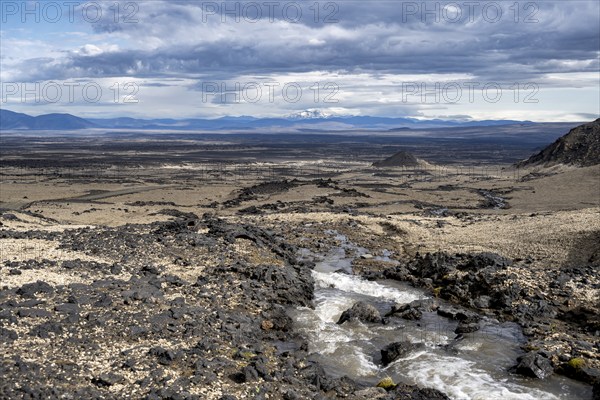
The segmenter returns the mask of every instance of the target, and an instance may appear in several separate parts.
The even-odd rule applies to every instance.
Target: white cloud
[[[307,7],[300,23],[291,23],[280,16],[272,21],[267,18],[252,22],[230,18],[223,23],[219,15],[207,15],[197,2],[141,2],[135,16],[137,23],[114,22],[108,9],[103,20],[82,30],[83,21],[71,26],[57,24],[57,28],[66,30],[47,35],[36,34],[26,39],[14,28],[2,30],[2,81],[58,81],[79,78],[90,81],[129,79],[152,84],[139,90],[145,105],[130,106],[131,112],[151,116],[161,113],[174,116],[263,115],[285,115],[299,109],[316,108],[345,110],[348,114],[405,115],[465,114],[491,118],[500,115],[554,115],[559,108],[565,115],[598,112],[600,99],[586,94],[598,89],[599,4],[593,1],[537,3],[539,23],[524,23],[525,10],[521,10],[517,22],[508,7],[501,22],[491,24],[479,12],[473,23],[424,22],[417,17],[404,21],[401,8],[392,2],[341,2],[335,17],[339,23],[322,23],[327,10],[322,10],[317,23]],[[248,83],[257,80],[285,83],[297,82],[310,94],[312,84],[333,82],[339,86],[336,104],[318,104],[308,95],[295,103],[281,101],[282,94],[272,103],[242,101],[238,104],[198,103],[198,91],[189,88],[198,86],[199,80]],[[538,84],[546,102],[535,107],[520,104],[464,102],[432,105],[418,100],[404,101],[402,85],[411,82],[433,85],[499,82],[505,89],[514,82]],[[567,102],[571,88],[579,88],[585,93],[586,103],[576,96]],[[88,105],[89,109],[118,113],[123,110],[105,105],[97,109],[98,105]],[[164,86],[159,84],[172,77],[182,79]],[[113,3],[101,3],[104,8]]]

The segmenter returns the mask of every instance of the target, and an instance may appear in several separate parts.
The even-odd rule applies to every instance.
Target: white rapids
[[[481,330],[467,335],[462,341],[454,342],[456,323],[431,313],[425,313],[420,321],[396,320],[389,324],[365,324],[358,322],[347,322],[342,325],[336,325],[341,313],[358,301],[364,301],[375,306],[383,314],[395,303],[406,303],[427,297],[422,291],[394,281],[368,281],[350,274],[352,258],[346,255],[349,249],[356,256],[365,253],[365,249],[354,247],[342,234],[335,237],[343,244],[317,264],[313,274],[315,282],[314,309],[304,307],[293,311],[296,327],[309,340],[309,350],[328,372],[336,376],[346,375],[360,382],[375,385],[382,377],[390,376],[395,380],[440,390],[455,400],[558,400],[591,399],[591,390],[589,386],[563,377],[553,376],[541,382],[514,375],[507,372],[521,352],[519,346],[524,340],[519,327],[515,324],[486,320]],[[384,367],[380,364],[380,350],[388,344],[397,341],[408,341],[416,343],[424,343],[424,347]]]

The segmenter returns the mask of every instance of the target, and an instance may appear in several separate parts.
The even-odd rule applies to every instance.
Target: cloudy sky
[[[325,114],[392,116],[455,119],[510,119],[542,121],[578,121],[596,118],[600,115],[600,3],[594,0],[548,1],[463,1],[451,2],[355,1],[159,1],[85,2],[53,1],[1,1],[1,107],[35,115],[50,112],[67,112],[86,117],[128,116],[154,118],[210,117],[251,115],[257,117],[290,115],[303,110],[316,110]]]

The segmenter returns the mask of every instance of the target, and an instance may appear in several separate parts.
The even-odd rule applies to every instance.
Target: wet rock
[[[384,316],[387,317],[392,316],[402,318],[408,320],[418,320],[422,318],[422,312],[429,312],[437,310],[438,306],[436,302],[432,299],[426,299],[424,300],[416,300],[410,303],[397,305],[392,306],[392,309]]]
[[[374,307],[361,301],[359,301],[353,305],[350,309],[344,311],[337,322],[337,324],[342,324],[347,321],[351,321],[355,320],[363,322],[380,323],[382,319],[380,314],[378,310]]]
[[[415,385],[398,384],[390,393],[390,399],[395,400],[451,400],[448,396],[438,390],[430,388],[421,388]]]
[[[354,395],[356,399],[383,399],[387,398],[387,392],[384,388],[380,387],[371,387],[355,392]]]
[[[350,272],[346,269],[344,268],[340,268],[336,270],[333,272],[340,274],[348,275],[352,275],[352,272]]]
[[[568,377],[588,383],[593,385],[594,384],[600,382],[600,370],[589,366],[585,359],[578,357],[573,357],[575,358],[570,358],[568,362],[565,362],[559,365],[557,372]]]
[[[437,314],[444,317],[454,320],[461,321],[467,323],[480,322],[481,316],[474,312],[449,306],[440,306],[437,310]]]
[[[548,358],[539,353],[531,352],[517,358],[517,365],[513,369],[517,374],[539,379],[544,379],[553,373],[553,368]]]
[[[424,347],[424,343],[413,343],[406,341],[401,342],[395,342],[388,345],[383,349],[381,350],[382,364],[384,366],[386,366],[397,359],[405,356],[411,352],[420,349]]]
[[[458,334],[462,334],[475,332],[479,330],[481,328],[480,327],[479,323],[475,322],[470,322],[472,323],[461,321],[455,330],[454,333]]]

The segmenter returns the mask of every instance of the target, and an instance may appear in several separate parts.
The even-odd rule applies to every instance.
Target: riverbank
[[[306,340],[295,331],[288,310],[300,307],[311,307],[313,294],[312,263],[296,259],[297,248],[271,232],[251,224],[229,223],[218,218],[167,211],[175,219],[147,224],[125,225],[117,228],[64,226],[24,213],[3,213],[3,258],[10,260],[1,268],[0,313],[2,352],[0,398],[60,398],[66,396],[97,398],[241,399],[280,398],[289,399],[346,398],[365,399],[375,394],[404,399],[446,398],[433,390],[423,391],[415,386],[401,385],[388,394],[384,389],[367,388],[349,379],[333,377],[308,356]]]
[[[488,252],[454,253],[439,251],[425,252],[421,255],[408,245],[417,241],[415,236],[424,234],[426,225],[436,220],[429,218],[383,218],[375,220],[358,216],[347,218],[327,214],[304,220],[308,230],[337,230],[362,247],[363,254],[354,257],[351,263],[351,273],[369,280],[394,280],[409,283],[412,287],[421,288],[428,296],[465,308],[464,315],[476,314],[475,320],[460,322],[457,332],[462,340],[481,328],[480,320],[487,318],[502,322],[515,322],[521,327],[524,337],[520,352],[513,361],[511,372],[542,380],[553,373],[598,386],[599,353],[596,339],[598,334],[597,291],[599,287],[597,268],[592,262],[584,262],[570,268],[543,268],[539,260],[511,258]],[[430,310],[406,305],[407,301],[396,306],[396,313],[388,308],[385,312],[402,319],[419,321],[422,313]],[[594,260],[595,242],[584,237],[578,244],[580,251],[578,256]],[[313,250],[339,245],[317,239]],[[454,225],[458,222],[456,217],[441,218],[443,224]],[[421,243],[424,247],[428,244],[421,235]],[[539,253],[547,250],[539,246]],[[573,214],[567,218],[573,223]],[[312,223],[317,220],[327,222]],[[304,232],[303,237],[311,235]]]

